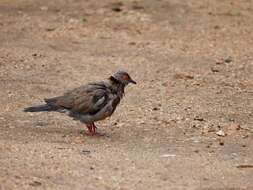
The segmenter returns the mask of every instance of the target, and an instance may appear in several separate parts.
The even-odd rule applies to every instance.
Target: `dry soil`
[[[112,0],[0,0],[0,7],[0,190],[42,189],[63,190],[157,190],[253,190],[253,9],[253,0],[124,0],[120,1]],[[22,108],[42,103],[44,98],[60,95],[67,90],[91,81],[105,79],[118,69],[126,69],[139,84],[126,88],[126,95],[113,116],[109,119],[98,123],[99,131],[105,136],[87,136],[85,126],[61,113],[24,113]]]

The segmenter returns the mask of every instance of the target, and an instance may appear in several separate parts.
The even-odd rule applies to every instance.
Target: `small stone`
[[[56,28],[46,28],[45,30],[49,32],[52,31],[56,30],[54,29]]]
[[[176,155],[174,154],[166,154],[159,156],[165,158],[170,157],[176,157]]]
[[[197,116],[193,119],[199,121],[204,121],[204,119],[202,117],[198,116]]]
[[[220,139],[219,140],[219,145],[224,146],[224,141]]]
[[[215,73],[215,72],[219,72],[220,71],[216,68],[212,67],[211,70],[211,71]]]
[[[82,150],[81,153],[85,155],[87,155],[91,153],[91,151],[89,150]]]
[[[34,181],[28,185],[33,186],[34,186],[34,187],[42,185],[42,183],[38,181]]]
[[[152,109],[155,111],[159,110],[159,108],[155,107]]]
[[[121,12],[122,10],[122,8],[118,7],[113,7],[112,10],[116,12]]]
[[[216,61],[215,65],[216,63],[216,65],[220,65],[224,64],[224,61]]]
[[[224,137],[225,136],[226,136],[225,132],[222,130],[218,130],[220,131],[216,132],[216,135]]]
[[[232,62],[232,58],[230,57],[227,58],[223,61],[226,63],[231,63]]]

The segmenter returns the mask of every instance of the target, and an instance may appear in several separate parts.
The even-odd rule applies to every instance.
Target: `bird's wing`
[[[95,113],[105,106],[107,104],[108,100],[108,92],[106,86],[102,83],[92,83],[75,89],[66,93],[62,96],[57,98],[56,105],[70,110],[73,112],[81,113],[82,114],[91,113]]]

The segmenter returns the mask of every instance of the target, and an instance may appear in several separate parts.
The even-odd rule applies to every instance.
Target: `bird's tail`
[[[24,112],[37,112],[52,111],[56,111],[57,109],[57,108],[51,105],[45,104],[44,105],[40,105],[36,106],[28,107],[24,109]]]

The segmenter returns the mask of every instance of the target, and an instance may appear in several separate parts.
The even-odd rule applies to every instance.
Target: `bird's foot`
[[[102,133],[98,133],[97,130],[97,128],[94,123],[90,124],[86,124],[87,127],[89,132],[88,135],[92,136],[96,136],[99,137],[106,136],[106,134]]]
[[[90,124],[85,125],[87,126],[89,133],[89,134],[93,134],[93,126]]]
[[[93,122],[92,124],[91,127],[92,125],[92,130],[93,134],[96,134],[96,130],[97,128]]]
[[[93,136],[98,133],[96,131],[97,128],[93,122],[92,124],[88,124],[86,125],[88,129],[89,133],[89,135]]]

